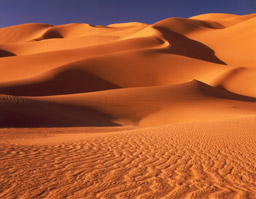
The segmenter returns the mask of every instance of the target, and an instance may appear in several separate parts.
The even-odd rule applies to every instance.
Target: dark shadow
[[[80,127],[99,126],[121,126],[113,121],[114,118],[108,115],[98,111],[92,108],[83,106],[68,105],[56,103],[43,102],[35,100],[26,99],[18,97],[10,97],[11,98],[16,98],[0,104],[0,128],[23,127]]]
[[[3,57],[15,56],[17,55],[13,53],[5,50],[0,49],[0,58]]]
[[[47,39],[60,39],[64,38],[63,35],[62,35],[56,31],[52,30],[48,30],[50,31],[45,32],[42,36],[36,39],[32,40],[33,41],[39,41]]]
[[[222,86],[214,87],[211,86],[197,80],[194,80],[194,82],[197,82],[197,86],[200,91],[207,96],[218,98],[221,98],[231,100],[241,101],[252,102],[256,102],[256,98],[243,95],[233,93],[227,90],[223,87]]]
[[[0,94],[6,94],[20,96],[43,96],[58,95],[69,94],[82,93],[105,90],[114,89],[120,88],[120,87],[108,81],[94,75],[83,70],[73,68],[75,69],[70,69],[63,71],[48,79],[38,80],[30,81],[23,83],[13,83],[9,85],[1,86],[0,84]]]
[[[51,31],[46,31],[48,32],[44,33],[43,38],[46,39],[61,38],[63,38],[63,36],[59,33],[57,31],[49,30]]]
[[[155,26],[157,27],[153,27],[162,33],[165,40],[166,40],[170,43],[170,47],[169,47],[165,49],[159,49],[158,51],[165,53],[169,53],[174,54],[185,56],[214,63],[226,65],[226,63],[221,60],[217,57],[216,57],[215,53],[212,49],[200,42],[190,39],[187,37],[183,35],[170,30],[166,28]]]

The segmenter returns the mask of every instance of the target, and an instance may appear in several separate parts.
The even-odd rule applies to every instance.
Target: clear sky
[[[165,18],[174,17],[189,17],[200,14],[209,13],[220,13],[243,14],[256,13],[256,0],[1,0],[0,5],[0,27],[4,27],[14,25],[33,22],[40,23],[47,23],[55,25],[77,22],[78,23],[88,23],[94,25],[105,25],[113,23],[136,21],[150,24]]]

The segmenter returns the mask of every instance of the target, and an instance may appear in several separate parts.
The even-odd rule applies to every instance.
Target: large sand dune
[[[135,22],[102,26],[95,26],[88,24],[69,24],[57,26],[46,24],[24,24],[0,29],[0,160],[0,198],[146,198],[232,198],[256,198],[256,128],[255,124],[256,112],[256,58],[255,53],[256,39],[256,14],[242,16],[227,14],[204,14],[187,19],[179,18],[169,18],[150,25]]]

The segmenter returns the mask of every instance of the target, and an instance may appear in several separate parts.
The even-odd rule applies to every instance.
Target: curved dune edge
[[[97,26],[75,23],[56,26],[47,24],[24,24],[0,29],[0,186],[0,198],[86,198],[90,199],[105,198],[163,198],[167,199],[182,198],[211,198],[215,199],[256,198],[256,134],[256,77],[255,35],[256,14],[242,16],[229,14],[212,13],[187,18],[173,18],[165,19],[150,25],[136,22]]]

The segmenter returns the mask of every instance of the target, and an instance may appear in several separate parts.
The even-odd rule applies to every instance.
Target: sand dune
[[[230,14],[211,13],[192,17],[187,19],[179,18],[164,19],[151,25],[134,22],[97,26],[75,23],[56,26],[47,24],[24,24],[0,29],[0,160],[0,198],[167,198],[256,198],[256,159],[255,128],[256,100],[255,59],[254,50],[256,43],[255,35],[256,14],[242,16]]]
[[[229,118],[240,117],[248,115],[253,115],[256,110],[256,98],[239,95],[230,92],[222,88],[215,88],[195,80],[191,82],[177,85],[152,87],[130,88],[98,92],[93,92],[80,94],[60,95],[44,97],[17,97],[5,95],[1,96],[2,106],[2,110],[5,110],[4,115],[5,120],[2,119],[2,125],[8,122],[8,126],[18,126],[23,127],[30,126],[34,127],[39,126],[88,126],[92,125],[101,126],[104,124],[123,125],[128,125],[151,126],[188,121],[197,121],[214,120],[222,118]],[[23,124],[24,120],[28,122]]]
[[[24,75],[38,72],[40,75],[30,78],[13,81],[5,81],[0,84],[0,91],[5,94],[33,96],[38,95],[43,95],[66,94],[82,91],[91,90],[104,81],[106,82],[103,86],[111,88],[120,87],[155,86],[159,85],[174,84],[186,82],[193,80],[195,78],[201,81],[208,82],[217,77],[221,72],[227,69],[221,65],[220,65],[186,57],[166,53],[156,50],[140,50],[129,52],[117,53],[105,56],[87,59],[61,66],[48,71],[42,74],[39,73],[38,68],[32,68],[28,65],[22,69],[29,72]],[[13,78],[24,76],[18,69],[14,75],[10,67],[6,69],[6,74],[12,73]],[[68,90],[70,87],[74,87],[73,91],[60,91],[63,90]],[[141,78],[134,78],[135,75],[139,75]],[[182,72],[182,76],[177,75]],[[68,82],[72,80],[72,84]],[[66,86],[62,86],[63,82]],[[51,86],[51,88],[45,87],[47,86]]]
[[[18,25],[10,27],[2,28],[0,29],[0,33],[1,37],[0,42],[1,44],[12,43],[19,43],[26,42],[38,37],[40,35],[44,33],[48,29],[52,27],[52,25],[47,24],[31,23],[30,24],[26,24]]]
[[[231,26],[224,29],[217,29],[206,32],[198,32],[189,36],[190,38],[203,43],[209,47],[216,52],[216,56],[217,56],[226,63],[230,65],[238,66],[243,67],[254,67],[255,63],[254,48],[256,40],[254,36],[255,34],[256,15],[250,15],[249,17],[241,21],[240,16],[233,19],[237,23]],[[244,18],[241,16],[242,20]]]

